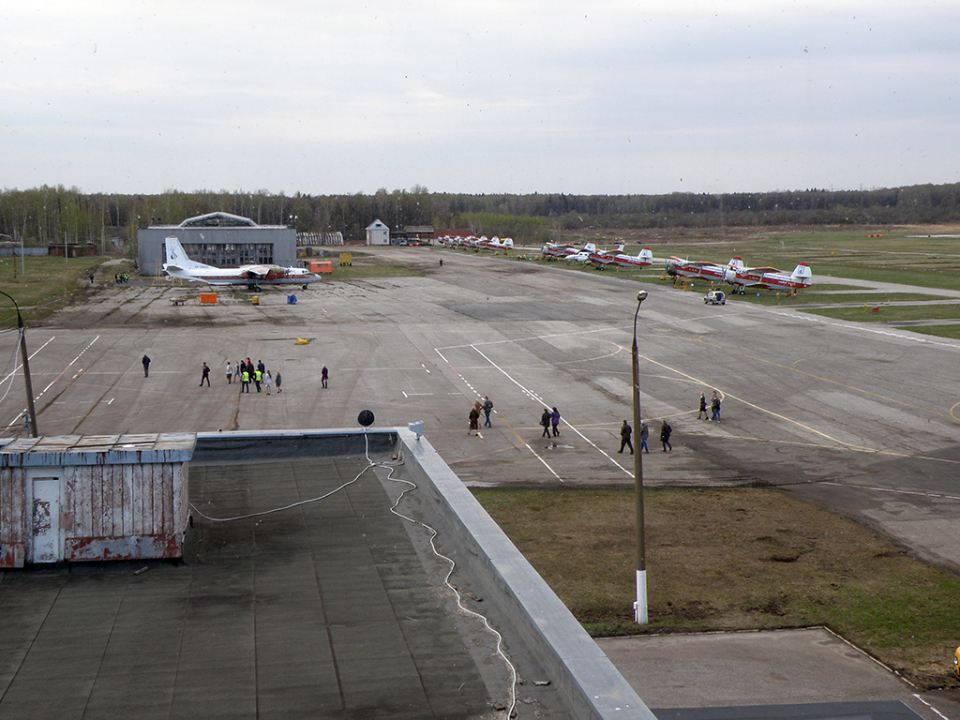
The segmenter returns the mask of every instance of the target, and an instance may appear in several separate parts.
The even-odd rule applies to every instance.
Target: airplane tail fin
[[[641,260],[652,264],[653,258],[652,252],[649,247],[645,247],[639,252],[637,257]]]
[[[502,240],[502,245],[506,248],[513,249],[514,247],[513,239],[511,238],[506,238]]]
[[[616,253],[623,253],[625,249],[625,243],[620,242],[622,243],[619,243],[614,251]]]
[[[595,244],[593,243],[586,243],[583,249],[584,251],[589,252],[596,252],[597,249]]]
[[[805,263],[801,263],[796,267],[791,276],[794,281],[802,280],[803,281],[810,282],[812,278],[812,273],[810,267]]]
[[[738,257],[734,257],[727,263],[728,267],[734,268],[741,271],[745,267],[743,261]]]
[[[193,269],[201,269],[210,268],[211,266],[191,260],[179,241],[175,236],[170,236],[165,239],[166,264],[172,268],[184,270]]]

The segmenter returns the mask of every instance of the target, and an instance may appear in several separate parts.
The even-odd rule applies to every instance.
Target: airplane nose
[[[736,272],[731,268],[729,268],[724,271],[724,281],[730,284],[733,284],[736,278]]]
[[[675,262],[669,260],[665,261],[665,270],[669,276],[676,276],[677,266]]]

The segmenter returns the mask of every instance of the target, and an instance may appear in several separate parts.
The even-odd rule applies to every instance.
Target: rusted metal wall
[[[3,468],[0,472],[0,567],[22,567],[25,561],[27,524],[24,473],[23,468]]]
[[[187,521],[187,507],[186,496],[188,472],[186,464],[147,464],[135,465],[73,466],[64,469],[64,514],[61,525],[64,531],[64,559],[68,561],[181,557],[183,536]]]

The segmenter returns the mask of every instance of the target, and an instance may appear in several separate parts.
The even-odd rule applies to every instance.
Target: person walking
[[[144,377],[148,377],[149,373],[149,367],[151,360],[145,353],[142,358],[142,362],[144,374]]]
[[[666,420],[663,420],[660,436],[660,439],[663,446],[663,452],[668,452],[668,448],[672,452],[672,446],[670,442],[670,437],[672,433],[672,428]]]
[[[282,392],[281,384],[282,380],[280,371],[277,371],[275,379],[275,383],[277,390],[278,394]]]
[[[232,361],[227,361],[226,366],[226,377],[228,384],[232,384],[234,365]]]
[[[257,393],[260,393],[262,389],[261,384],[263,375],[259,367],[253,372],[253,378]]]
[[[551,412],[545,407],[543,413],[541,417],[540,423],[543,428],[542,437],[550,437]]]
[[[712,415],[710,419],[712,421],[717,421],[718,423],[722,420],[720,418],[721,402],[718,396],[717,391],[713,391],[713,396],[711,402],[711,407]]]
[[[241,393],[249,393],[250,374],[245,364],[243,366],[241,377]]]
[[[640,438],[641,442],[640,446],[640,450],[648,454],[649,452],[647,441],[649,437],[649,428],[645,422],[641,421]]]
[[[624,420],[620,430],[621,438],[621,445],[618,452],[622,454],[624,447],[627,446],[630,448],[630,454],[634,454],[634,450],[631,439],[632,433],[632,427],[628,424],[627,420]]]
[[[699,405],[698,419],[708,419],[707,410],[706,398],[703,392],[700,392]]]
[[[270,396],[272,389],[273,385],[273,381],[269,370],[267,370],[264,375],[263,378],[264,385],[266,389],[266,394]]]
[[[468,417],[469,419],[469,424],[468,435],[472,434],[474,430],[479,434],[479,420],[480,414],[476,404],[471,407]]]
[[[490,414],[493,408],[493,402],[486,395],[483,404],[483,410],[485,414],[485,427],[492,427],[490,420]]]
[[[321,378],[322,388],[325,389],[328,387],[328,382],[329,372],[327,366],[323,364],[321,371]]]
[[[208,365],[203,361],[202,368],[202,375],[201,380],[199,386],[202,387],[205,381],[207,385],[210,388],[210,383],[209,379],[210,369]]]
[[[551,416],[552,432],[554,437],[561,435],[558,428],[560,420],[560,414],[557,408],[553,406]]]

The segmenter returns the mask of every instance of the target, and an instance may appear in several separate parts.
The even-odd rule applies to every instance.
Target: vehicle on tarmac
[[[721,291],[709,291],[704,298],[704,304],[718,305],[725,305],[725,294]]]

